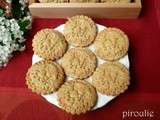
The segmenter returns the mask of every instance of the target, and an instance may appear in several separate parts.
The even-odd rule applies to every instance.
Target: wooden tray
[[[136,18],[139,16],[141,9],[141,0],[135,0],[134,2],[128,3],[39,3],[35,1],[37,0],[30,0],[30,3],[29,8],[33,16],[43,18],[64,18],[79,14],[87,15],[92,17],[99,18]]]

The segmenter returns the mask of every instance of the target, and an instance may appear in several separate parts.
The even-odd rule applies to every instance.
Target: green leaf
[[[19,0],[12,0],[12,10],[13,18],[18,19],[22,17],[22,13],[23,11],[21,9],[22,6],[21,5],[19,2]]]
[[[30,20],[20,20],[18,23],[20,27],[20,30],[24,32],[27,32],[27,26],[30,24]]]
[[[0,9],[0,17],[4,15],[4,10],[2,9]]]

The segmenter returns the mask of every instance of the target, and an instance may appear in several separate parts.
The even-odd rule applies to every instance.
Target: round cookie
[[[34,92],[38,93],[39,94],[47,94],[57,91],[58,88],[64,83],[64,79],[65,77],[64,72],[61,66],[56,63],[46,60],[48,61],[40,61],[32,65],[29,69],[26,75],[26,83],[29,89],[30,89]]]
[[[71,77],[76,78],[82,79],[85,78],[89,77],[94,71],[96,67],[96,57],[89,49],[85,48],[71,48],[71,50],[70,48],[64,56],[63,55],[62,61],[62,65],[66,74]]]
[[[124,92],[128,87],[128,86],[130,83],[130,78],[128,69],[122,64],[117,62],[110,62],[102,64],[96,69],[96,70],[93,75],[92,78],[92,83],[94,87],[95,87],[97,91],[103,94],[108,95],[115,96],[119,95],[119,94]]]
[[[99,2],[99,0],[70,0],[71,3],[94,3]]]
[[[62,108],[63,109],[67,112],[73,114],[79,114],[84,113],[92,109],[95,105],[97,101],[97,93],[93,86],[86,81],[78,80],[70,80],[72,81],[68,81],[64,84],[61,87],[58,91],[58,100],[59,104]]]
[[[39,0],[40,3],[51,3],[49,2],[58,3],[66,3],[70,1],[66,0]]]
[[[130,3],[132,1],[130,0],[101,0],[101,2],[108,3]]]
[[[63,55],[66,51],[67,47],[67,43],[63,35],[59,32],[55,30],[51,29],[44,29],[40,31],[34,36],[34,38],[32,44],[34,53],[41,57],[45,59],[54,60],[59,58],[63,56]]]
[[[96,36],[97,32],[97,29],[95,24],[93,20],[90,18],[86,16],[80,15],[76,15],[78,16],[74,16],[70,18],[69,19],[65,24],[64,29],[64,35],[67,41],[72,45],[81,47],[83,46],[87,46],[91,44],[94,40]]]
[[[129,41],[127,35],[119,29],[115,28],[109,28],[105,29],[98,33],[98,34],[95,40],[95,49],[96,55],[102,59],[111,61],[119,59],[125,55],[126,55],[127,52],[129,47]]]

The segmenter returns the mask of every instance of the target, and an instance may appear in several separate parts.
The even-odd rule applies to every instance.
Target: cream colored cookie
[[[52,3],[50,2],[57,3],[65,3],[70,1],[68,0],[39,0],[40,3]]]
[[[96,26],[93,20],[90,18],[86,16],[80,15],[76,15],[78,16],[74,16],[70,18],[69,19],[65,24],[64,29],[64,35],[66,39],[71,45],[83,47],[81,46],[87,46],[93,42],[95,38],[97,31]]]
[[[95,105],[97,101],[97,95],[96,91],[93,86],[88,83],[87,81],[77,80],[70,80],[72,81],[68,81],[64,84],[61,87],[58,91],[58,100],[59,104],[62,108],[63,109],[67,112],[73,114],[79,114],[84,113],[92,109]]]
[[[99,0],[70,0],[71,3],[94,3],[99,2]]]
[[[64,82],[64,78],[65,78],[63,70],[61,66],[56,63],[46,60],[48,61],[41,61],[32,65],[29,69],[26,75],[26,83],[29,89],[30,89],[34,92],[38,93],[39,94],[47,94],[57,91],[57,90]]]
[[[89,49],[85,48],[71,48],[73,49],[69,49],[62,59],[62,65],[64,69],[66,74],[71,77],[76,78],[77,78],[81,79],[86,78],[91,75],[94,71],[96,67],[96,57]]]
[[[59,58],[63,56],[63,55],[66,51],[67,47],[67,43],[63,35],[59,32],[55,30],[51,29],[42,29],[41,31],[37,32],[37,33],[34,37],[32,44],[34,53],[43,58],[46,59],[54,60]]]
[[[129,41],[127,35],[119,29],[117,28],[109,28],[105,29],[98,33],[98,34],[95,41],[95,49],[96,55],[102,59],[111,61],[119,59],[124,56],[125,56],[128,50],[129,45]]]
[[[102,64],[96,69],[96,70],[93,75],[92,78],[92,83],[94,87],[95,85],[96,90],[101,93],[107,95],[115,96],[119,95],[119,94],[124,92],[128,87],[128,86],[130,83],[130,78],[128,69],[122,64],[117,62],[110,62]]]
[[[101,0],[101,2],[110,3],[130,3],[132,1],[130,0]]]

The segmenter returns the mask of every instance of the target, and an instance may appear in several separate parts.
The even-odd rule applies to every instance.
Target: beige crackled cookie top
[[[37,33],[34,37],[32,44],[34,53],[41,57],[45,59],[47,59],[54,60],[59,58],[63,56],[63,55],[66,51],[67,47],[67,43],[63,35],[59,32],[55,30],[51,29],[42,29],[41,31],[37,32]]]
[[[128,50],[129,44],[128,38],[126,34],[119,29],[117,28],[109,28],[105,29],[100,32],[99,32],[97,36],[94,45],[95,43],[95,49],[96,55],[102,59],[111,61],[119,59],[124,56],[125,56]]]
[[[90,18],[86,16],[81,15],[77,15],[75,16],[74,16],[70,18],[69,19],[65,24],[64,29],[64,35],[66,39],[71,45],[78,46],[87,46],[93,42],[95,38],[97,31],[96,26],[93,20]]]
[[[99,0],[70,0],[71,3],[94,3],[99,2]]]
[[[64,73],[62,67],[56,63],[55,63],[51,61],[40,61],[40,62],[33,64],[29,69],[26,75],[26,83],[29,89],[30,89],[34,92],[38,93],[39,94],[48,94],[54,92],[62,85],[64,81],[64,76],[65,78]]]
[[[101,2],[112,3],[130,3],[132,1],[130,0],[100,0]]]
[[[96,69],[96,70],[93,75],[92,78],[92,82],[93,86],[95,86],[98,92],[102,93],[102,94],[115,96],[119,95],[119,94],[124,92],[128,87],[128,86],[130,83],[130,78],[128,69],[122,64],[117,62],[110,62],[102,64]]]
[[[73,48],[67,51],[67,52],[62,59],[62,65],[64,69],[66,74],[71,77],[76,78],[77,78],[81,79],[86,78],[91,75],[94,71],[96,67],[96,57],[89,49],[85,48]]]
[[[77,80],[70,80],[72,81],[68,81],[63,85],[61,87],[58,91],[58,100],[59,104],[62,108],[63,109],[67,112],[73,114],[79,114],[84,113],[92,109],[95,105],[97,101],[97,95],[96,91],[93,86],[88,83],[87,81]]]

